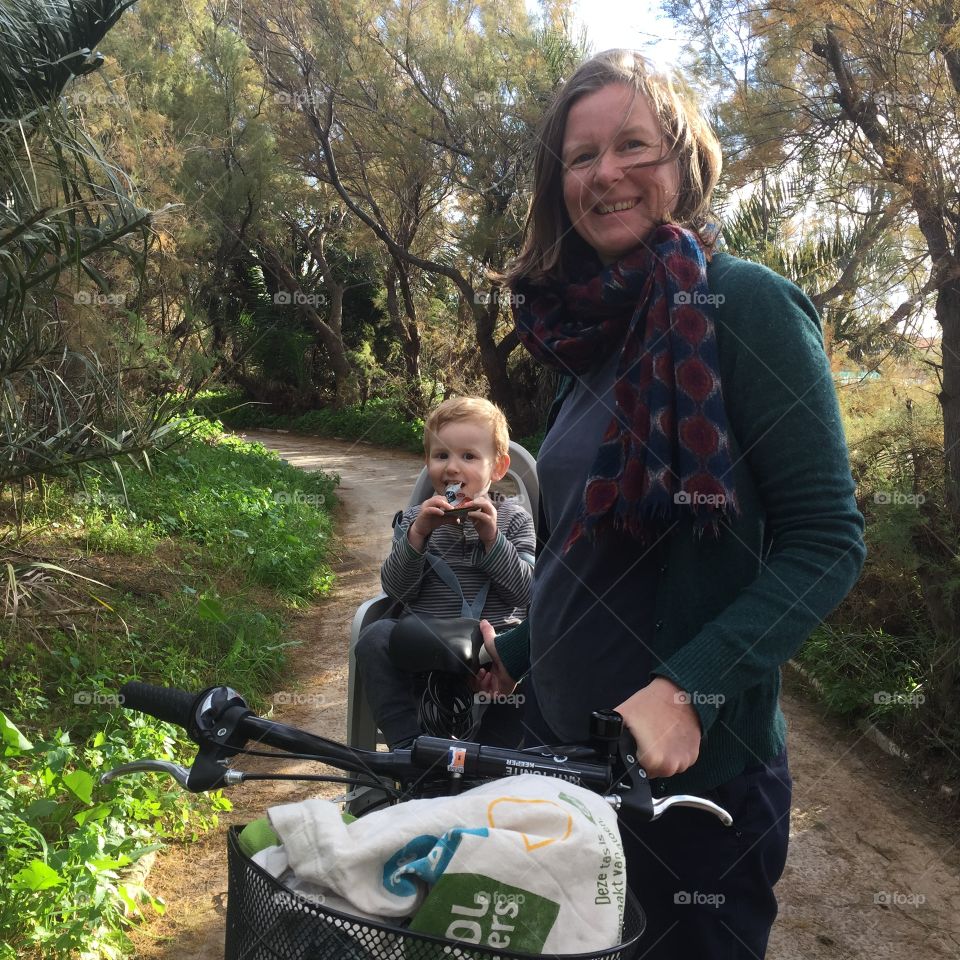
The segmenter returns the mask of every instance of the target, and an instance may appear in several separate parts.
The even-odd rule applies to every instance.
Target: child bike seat
[[[389,642],[389,654],[394,665],[405,672],[415,674],[439,671],[457,676],[475,675],[480,666],[480,654],[484,647],[478,620],[470,618],[439,618],[415,614],[400,618],[391,632]]]

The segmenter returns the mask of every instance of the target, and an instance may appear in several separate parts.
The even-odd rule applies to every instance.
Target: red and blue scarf
[[[523,279],[514,285],[511,301],[518,335],[525,348],[540,362],[563,373],[576,375],[597,366],[614,350],[620,349],[614,392],[616,412],[604,434],[587,480],[579,517],[564,547],[564,553],[582,536],[592,539],[612,527],[649,544],[685,512],[693,513],[697,535],[709,528],[715,536],[722,517],[740,512],[733,483],[727,419],[722,396],[718,353],[704,249],[697,233],[667,223],[656,228],[647,241],[605,268],[598,259],[582,261],[578,276],[563,284],[542,286]]]

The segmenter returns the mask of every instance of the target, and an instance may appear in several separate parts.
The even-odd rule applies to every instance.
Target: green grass
[[[389,399],[372,399],[362,407],[357,406],[338,411],[326,409],[295,415],[272,413],[268,405],[245,401],[241,394],[233,391],[207,391],[197,396],[194,402],[195,410],[205,416],[215,416],[233,429],[262,428],[289,430],[300,433],[351,440],[361,440],[387,447],[395,447],[422,455],[423,419],[409,418],[399,410],[396,403]],[[541,430],[535,434],[517,439],[520,444],[536,458],[545,433]]]
[[[328,590],[332,579],[326,561],[331,532],[330,509],[339,478],[317,473],[305,473],[282,462],[278,456],[260,445],[221,435],[215,425],[196,419],[187,424],[193,432],[173,448],[154,456],[152,471],[125,469],[122,480],[112,474],[87,473],[82,489],[49,496],[44,514],[82,527],[87,547],[94,551],[136,556],[149,555],[164,538],[174,537],[203,547],[204,562],[216,568],[233,570],[252,582],[273,588],[292,599],[314,597]]]
[[[78,484],[55,483],[29,505],[23,537],[7,558],[22,598],[17,622],[5,617],[0,640],[0,843],[4,851],[0,871],[0,959],[123,957],[132,951],[125,930],[139,911],[163,911],[163,904],[131,883],[123,871],[164,838],[192,837],[209,828],[229,803],[221,794],[187,795],[156,775],[128,777],[100,787],[100,771],[140,756],[190,762],[194,749],[175,727],[119,709],[117,690],[130,677],[194,690],[216,683],[230,683],[262,713],[285,668],[284,622],[290,605],[327,592],[333,579],[327,561],[336,477],[300,473],[260,446],[223,436],[215,424],[194,419],[176,447],[152,456],[150,473],[125,467],[121,476],[88,471]],[[56,561],[48,567],[31,567],[27,553]],[[71,567],[89,580],[60,573],[52,567]]]

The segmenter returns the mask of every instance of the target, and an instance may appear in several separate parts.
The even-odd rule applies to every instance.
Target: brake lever
[[[183,788],[192,792],[199,793],[232,785],[241,782],[245,775],[241,772],[226,768],[223,761],[217,759],[208,751],[200,749],[191,768],[165,760],[144,759],[123,764],[104,773],[99,779],[101,786],[119,777],[134,773],[155,771],[168,774]]]
[[[188,789],[188,781],[191,769],[180,764],[161,760],[144,759],[123,764],[102,774],[99,779],[99,784],[104,785],[119,777],[134,773],[152,771],[167,773],[184,789]]]
[[[726,826],[732,826],[733,817],[722,807],[710,800],[692,795],[679,794],[653,799],[650,781],[645,770],[640,766],[636,756],[636,743],[621,715],[613,711],[598,711],[593,714],[593,732],[596,742],[605,744],[613,759],[614,777],[613,788],[626,787],[621,793],[607,798],[617,812],[623,810],[646,821],[656,820],[672,807],[687,807],[712,813]]]
[[[695,808],[713,813],[727,828],[733,824],[733,818],[725,809],[712,801],[697,796],[677,794],[665,797],[653,802],[654,811],[652,819],[656,819],[672,806]]]

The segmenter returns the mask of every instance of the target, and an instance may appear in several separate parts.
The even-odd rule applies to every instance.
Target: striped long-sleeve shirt
[[[391,552],[381,567],[381,582],[386,595],[403,602],[412,612],[443,617],[456,617],[461,615],[461,600],[442,581],[426,562],[426,551],[443,558],[451,568],[468,601],[473,601],[484,583],[490,581],[490,589],[482,613],[495,629],[526,617],[532,583],[535,536],[533,520],[529,513],[515,501],[496,502],[498,535],[489,551],[485,550],[473,524],[468,520],[459,525],[450,524],[439,527],[427,539],[425,553],[418,552],[407,539],[407,531],[421,509],[420,505],[407,509],[400,522],[401,535],[394,540]]]

